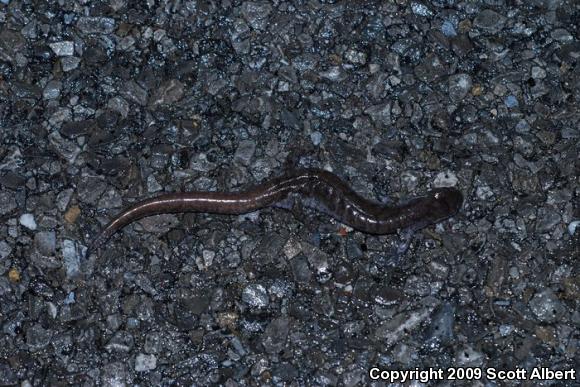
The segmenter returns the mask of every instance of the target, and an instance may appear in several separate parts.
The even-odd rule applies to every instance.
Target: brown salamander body
[[[222,214],[242,214],[268,207],[290,208],[296,203],[321,211],[359,231],[372,234],[389,234],[408,227],[421,228],[445,219],[455,214],[462,205],[463,198],[461,192],[454,188],[440,188],[430,191],[424,196],[415,198],[397,206],[388,206],[363,198],[355,192],[339,177],[327,171],[318,169],[303,169],[275,178],[242,192],[190,192],[165,194],[138,202],[122,212],[108,224],[102,232],[96,237],[87,251],[87,255],[104,244],[116,231],[141,218],[153,215],[166,213],[199,212]]]

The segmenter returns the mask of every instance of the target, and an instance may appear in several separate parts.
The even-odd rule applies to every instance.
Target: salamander
[[[292,171],[240,192],[206,192],[200,191],[162,194],[136,203],[124,210],[111,220],[90,245],[87,251],[87,256],[100,247],[116,232],[127,225],[139,219],[156,214],[194,212],[222,214],[241,214],[251,212],[268,207],[273,207],[291,209],[294,205],[299,205],[320,211],[361,232],[380,235],[394,233],[398,230],[411,228],[415,230],[441,221],[457,213],[462,205],[463,197],[459,190],[451,187],[437,188],[428,192],[423,196],[413,198],[397,205],[385,205],[360,196],[335,174],[321,169],[301,169]]]

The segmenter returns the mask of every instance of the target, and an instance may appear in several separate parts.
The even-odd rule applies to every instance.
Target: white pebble
[[[31,230],[36,230],[37,226],[33,214],[27,213],[22,215],[21,214],[19,221],[21,225]]]
[[[316,146],[317,146],[321,143],[322,139],[322,133],[318,132],[320,131],[316,131],[310,134],[310,135],[312,143]]]
[[[446,171],[448,172],[442,172],[438,173],[433,183],[434,187],[449,187],[456,186],[458,182],[458,179],[456,175],[452,172]]]
[[[571,236],[572,236],[575,234],[576,230],[580,224],[580,220],[576,220],[571,222],[570,223],[568,226],[568,231]]]

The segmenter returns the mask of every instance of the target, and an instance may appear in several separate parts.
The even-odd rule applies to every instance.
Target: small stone
[[[62,252],[64,265],[66,269],[66,274],[68,278],[76,276],[80,271],[80,256],[77,252],[76,246],[75,242],[71,240],[65,239],[62,243]]]
[[[74,163],[74,162],[80,153],[81,149],[75,141],[70,141],[62,137],[58,131],[55,131],[48,136],[48,139],[51,144],[55,148],[56,152],[69,162],[70,164]]]
[[[481,185],[476,188],[476,196],[481,200],[487,200],[493,197],[494,193],[492,189],[487,185]]]
[[[538,66],[533,66],[531,70],[531,74],[532,78],[537,79],[544,79],[546,76],[546,71],[542,68]]]
[[[152,106],[168,104],[173,104],[181,100],[184,94],[184,87],[183,83],[175,79],[170,79],[172,80],[167,81],[160,85],[156,92],[152,96],[150,103]]]
[[[269,303],[269,298],[265,287],[260,284],[250,284],[243,290],[242,295],[242,300],[251,307],[256,308],[265,308]]]
[[[170,230],[175,227],[179,224],[179,219],[173,214],[162,214],[144,218],[139,221],[140,225],[148,232],[153,233],[166,233]]]
[[[65,305],[69,305],[75,303],[75,296],[76,298],[75,292],[69,292],[67,296],[63,301],[63,302]]]
[[[157,360],[156,356],[152,354],[150,355],[149,355],[141,353],[136,356],[135,363],[135,371],[139,372],[143,372],[150,371],[156,368],[157,364]]]
[[[521,119],[516,125],[515,128],[516,132],[521,134],[528,133],[530,130],[530,125],[525,119]]]
[[[201,256],[197,256],[196,259],[196,263],[198,267],[199,270],[205,270],[209,268],[213,263],[216,254],[214,251],[210,250],[203,250]]]
[[[532,311],[538,318],[541,322],[552,322],[557,320],[564,312],[564,308],[554,292],[550,289],[545,289],[534,296],[529,303],[529,305]]]
[[[152,174],[147,177],[147,189],[149,193],[152,193],[161,191],[163,187],[158,182],[153,174]]]
[[[133,384],[133,376],[129,377],[129,372],[127,366],[125,362],[121,362],[107,363],[105,362],[100,369],[96,369],[100,372],[100,377],[97,384],[108,386],[112,386],[119,387]]]
[[[10,171],[5,174],[0,176],[0,186],[4,186],[11,189],[15,190],[24,186],[26,182],[26,178],[20,174]],[[2,169],[2,166],[0,166],[0,169]]]
[[[144,106],[147,104],[148,94],[147,90],[142,87],[133,80],[131,80],[125,84],[125,87],[120,90],[122,96],[129,100],[133,101],[142,106]]]
[[[434,181],[433,185],[436,187],[452,187],[457,185],[458,183],[458,178],[455,173],[448,171],[444,172],[442,172],[438,173]]]
[[[72,41],[60,41],[62,42],[58,42],[50,43],[49,46],[57,56],[63,57],[68,56],[72,56],[74,53],[74,42]]]
[[[92,131],[96,129],[97,125],[96,121],[92,119],[87,119],[89,120],[74,121],[63,123],[62,127],[61,127],[59,132],[65,137],[69,139],[72,139],[87,135]]]
[[[455,363],[459,366],[463,367],[470,366],[482,366],[485,359],[485,356],[482,352],[478,351],[468,345],[457,350],[455,357]]]
[[[1,22],[3,27],[0,33],[0,60],[15,63],[19,62],[18,58],[25,49],[27,45],[27,41],[21,33],[6,27],[5,16],[6,13],[4,9],[2,13],[4,15]]]
[[[308,283],[312,277],[312,273],[309,267],[308,262],[302,254],[294,258],[290,262],[295,281],[302,283]]]
[[[34,352],[43,348],[49,345],[53,332],[50,330],[43,328],[41,324],[36,324],[29,327],[26,331],[26,343],[29,347],[30,350]]]
[[[65,213],[64,218],[67,222],[67,223],[71,224],[75,223],[76,219],[77,219],[81,212],[80,207],[76,205],[74,206],[73,206]]]
[[[56,249],[56,235],[54,231],[43,231],[36,233],[34,240],[35,246],[38,252],[44,255],[49,256],[54,254]]]
[[[14,267],[9,270],[8,275],[9,280],[13,283],[17,283],[20,282],[21,278],[20,272],[16,267],[15,269]]]
[[[26,382],[20,375],[16,376],[16,371],[12,365],[6,360],[0,360],[0,383],[5,386],[11,386],[9,385],[24,387],[32,387],[31,383],[26,384]],[[10,0],[0,0],[3,4],[8,4]],[[7,320],[6,324],[7,326],[9,322]]]
[[[441,30],[444,35],[448,37],[453,37],[457,35],[457,32],[454,25],[451,21],[447,20],[445,21],[444,21],[441,27]]]
[[[345,57],[350,63],[362,65],[366,64],[367,58],[367,57],[366,53],[354,50],[349,50],[345,53]]]
[[[129,113],[129,104],[126,100],[121,97],[114,97],[108,101],[107,106],[110,109],[119,113],[123,118],[127,118],[127,117]]]
[[[69,57],[63,57],[61,60],[61,65],[62,69],[64,72],[68,72],[77,68],[80,63],[81,59],[77,57],[71,56],[67,56]]]
[[[412,12],[417,15],[425,17],[434,15],[433,14],[433,12],[425,5],[421,3],[415,2],[414,1],[411,5]]]
[[[236,151],[234,156],[234,160],[242,164],[243,165],[248,166],[254,154],[256,147],[256,142],[252,140],[244,140],[240,142],[240,143]]]
[[[491,34],[495,34],[502,30],[504,26],[507,18],[503,16],[490,9],[487,9],[480,12],[476,17],[473,22],[473,26],[487,33]]]
[[[105,346],[105,349],[110,352],[118,352],[125,353],[129,352],[134,345],[134,339],[132,335],[125,331],[117,331]],[[129,321],[127,321],[127,326],[129,325]]]
[[[459,102],[464,99],[472,87],[472,81],[471,77],[467,74],[456,74],[449,77],[448,85],[449,91],[449,98],[454,102]]]
[[[452,342],[454,337],[454,330],[453,330],[455,319],[455,308],[451,303],[447,302],[438,308],[437,312],[432,317],[430,326],[427,332],[427,341],[434,343],[444,343],[444,344]]]
[[[88,34],[93,33],[104,34],[108,34],[112,33],[115,29],[115,20],[111,18],[103,17],[80,17],[77,23],[76,27],[83,32]]]
[[[557,225],[561,222],[561,216],[553,207],[547,206],[549,207],[543,207],[538,210],[538,217],[536,225],[536,231],[540,233],[546,233],[551,231]]]
[[[499,326],[499,332],[501,336],[508,336],[512,331],[513,333],[514,328],[512,325],[504,324],[503,324]]]
[[[537,338],[538,338],[543,342],[552,345],[554,345],[556,340],[555,335],[554,329],[553,327],[541,326],[537,326],[535,330],[535,334]]]
[[[62,87],[62,82],[54,80],[52,80],[48,82],[43,91],[43,98],[47,100],[54,99],[58,98],[60,95]]]
[[[374,123],[380,127],[385,127],[391,124],[392,120],[391,119],[391,104],[389,102],[381,104],[374,105],[367,108],[364,112],[370,116]]]
[[[57,198],[56,203],[58,208],[61,212],[66,210],[70,202],[74,189],[70,188],[62,191],[57,195]]]
[[[272,10],[272,6],[267,2],[251,2],[247,1],[242,4],[241,9],[241,13],[243,17],[252,28],[259,30],[263,29],[267,26],[268,22],[268,17]]]
[[[17,206],[15,198],[13,193],[9,191],[0,191],[0,215],[5,215],[13,211]]]
[[[473,86],[471,90],[471,94],[474,96],[479,96],[482,94],[483,90],[482,86],[478,84],[477,84]]]
[[[580,220],[575,220],[571,222],[570,222],[568,226],[568,231],[570,236],[573,236],[580,225]]]
[[[12,248],[7,242],[2,240],[1,242],[0,240],[0,260],[2,260],[9,256],[12,251]]]
[[[557,28],[551,32],[551,37],[556,40],[560,42],[566,43],[567,42],[572,42],[574,39],[573,35],[569,33],[566,29],[561,28]]]
[[[20,216],[19,221],[21,225],[31,230],[36,230],[37,226],[36,221],[35,223],[34,215],[29,213],[27,213]]]
[[[346,72],[339,66],[331,66],[326,70],[319,73],[321,77],[325,78],[331,81],[341,82],[341,81],[345,80],[348,76]]]
[[[517,98],[513,95],[510,95],[505,98],[505,105],[509,108],[517,107],[519,103],[518,102]]]
[[[322,133],[318,131],[316,131],[312,133],[311,132],[310,136],[312,143],[316,146],[320,145],[320,144],[322,140]]]
[[[272,320],[265,330],[262,339],[262,344],[264,347],[266,352],[270,354],[275,354],[281,352],[284,348],[289,330],[289,325],[290,321],[288,317],[281,317],[276,319]]]
[[[429,54],[424,57],[419,65],[415,67],[415,75],[421,80],[425,82],[431,82],[447,74],[447,69],[446,65],[437,55],[433,54]]]

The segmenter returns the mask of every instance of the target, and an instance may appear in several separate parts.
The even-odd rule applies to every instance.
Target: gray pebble
[[[135,371],[140,372],[144,372],[154,370],[157,366],[157,356],[153,355],[148,355],[143,353],[139,353],[135,359]]]
[[[472,81],[471,77],[467,74],[455,74],[449,78],[448,84],[449,90],[449,98],[454,102],[458,102],[462,101],[472,88]]]
[[[244,165],[249,165],[254,154],[256,147],[256,142],[252,140],[242,140],[239,144],[234,156],[234,160]]]
[[[62,240],[62,246],[63,262],[66,269],[66,274],[68,278],[74,277],[79,274],[80,270],[80,255],[77,250],[77,244],[73,241],[68,239]]]
[[[243,289],[242,296],[242,300],[251,307],[256,309],[263,308],[267,307],[269,303],[269,297],[266,288],[260,284],[250,284]]]
[[[320,145],[323,136],[321,132],[317,131],[316,131],[312,133],[311,132],[310,136],[312,143],[316,146]]]
[[[61,212],[63,212],[67,209],[74,191],[71,187],[62,191],[57,195],[56,204],[58,208]]]
[[[77,69],[81,61],[81,59],[77,57],[71,56],[67,57],[63,57],[61,60],[62,71],[67,72]]]
[[[108,34],[113,32],[116,26],[116,23],[114,19],[105,17],[80,17],[77,22],[76,27],[84,33]]]
[[[41,254],[46,256],[50,256],[55,254],[56,248],[56,235],[54,231],[42,231],[36,233],[34,238],[34,242],[36,250]]]
[[[0,241],[0,260],[2,260],[9,256],[12,251],[12,247],[5,241]]]
[[[41,324],[36,324],[29,327],[26,331],[26,343],[29,349],[34,352],[46,347],[50,342],[53,332],[48,329],[44,329]]]
[[[554,208],[550,207],[543,207],[538,210],[538,218],[536,226],[536,231],[542,233],[550,232],[553,228],[561,222],[561,216]]]
[[[289,330],[289,326],[290,320],[286,317],[281,317],[271,321],[268,325],[264,333],[261,338],[262,344],[267,353],[275,354],[281,352],[284,348]]]
[[[15,196],[12,191],[0,191],[0,215],[5,215],[13,211],[17,206],[15,198]]]
[[[411,8],[414,14],[421,16],[427,17],[428,16],[432,16],[433,12],[425,5],[421,3],[417,2],[412,2],[411,4]]]
[[[48,139],[58,153],[71,164],[73,163],[81,152],[81,148],[77,144],[76,142],[70,141],[62,137],[58,131],[55,131],[48,136]]]
[[[60,57],[68,56],[72,56],[74,53],[74,42],[70,41],[60,41],[62,42],[58,42],[50,43],[49,46],[57,56],[62,56]]]
[[[557,296],[555,294],[551,289],[547,289],[535,294],[529,303],[530,308],[540,321],[545,322],[553,322],[560,318],[564,311],[563,307]]]
[[[489,34],[496,34],[502,30],[506,22],[506,17],[490,9],[487,9],[480,12],[476,17],[473,22],[473,26]]]
[[[43,91],[43,98],[49,100],[58,98],[60,95],[62,86],[62,82],[54,80],[52,80],[48,82]]]
[[[241,13],[244,18],[252,28],[259,30],[263,29],[267,26],[269,14],[272,12],[272,6],[267,2],[253,2],[247,1],[242,4]]]

